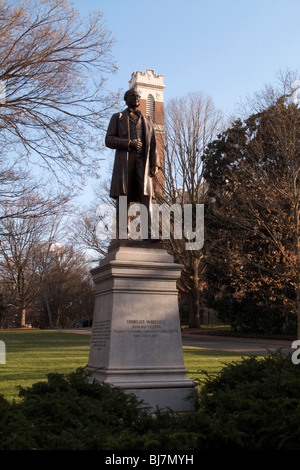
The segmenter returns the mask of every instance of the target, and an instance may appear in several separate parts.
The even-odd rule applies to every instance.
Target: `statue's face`
[[[137,108],[140,104],[140,96],[138,92],[136,91],[132,91],[128,94],[127,98],[127,102],[126,102],[128,107],[133,108]]]

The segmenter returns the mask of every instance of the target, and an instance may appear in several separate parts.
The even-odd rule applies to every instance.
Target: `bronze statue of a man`
[[[114,114],[111,118],[106,135],[105,142],[106,146],[116,150],[115,155],[114,167],[111,182],[110,197],[117,199],[117,237],[119,238],[118,228],[119,212],[119,196],[127,196],[127,210],[131,202],[138,202],[146,206],[148,213],[149,229],[150,231],[151,213],[151,205],[153,193],[153,186],[152,179],[157,173],[160,166],[160,162],[157,147],[156,139],[152,123],[150,118],[142,114],[138,108],[140,104],[140,94],[133,88],[125,92],[124,99],[127,105],[127,109],[119,113]]]

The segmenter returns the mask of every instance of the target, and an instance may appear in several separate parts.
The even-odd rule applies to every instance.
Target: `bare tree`
[[[12,152],[30,160],[55,172],[59,169],[67,171],[69,176],[91,170],[95,173],[99,165],[99,152],[103,146],[101,133],[104,129],[105,120],[118,98],[105,90],[105,79],[116,70],[111,57],[111,51],[113,40],[111,33],[106,29],[101,11],[95,13],[83,21],[72,4],[64,0],[21,0],[17,2],[10,0],[5,0],[0,3],[0,83],[5,83],[5,98],[0,100],[0,139],[1,153],[7,156]]]
[[[50,250],[52,245],[56,240],[61,214],[66,201],[56,199],[55,204],[38,195],[20,198],[16,203],[17,207],[10,207],[11,213],[21,214],[26,206],[26,216],[22,215],[0,219],[0,229],[1,233],[0,246],[0,261],[1,283],[6,305],[13,307],[19,312],[22,328],[26,323],[26,311],[38,294],[43,285],[50,256]]]
[[[16,161],[12,162],[6,161],[4,156],[0,156],[0,216],[1,218],[13,215],[13,214],[8,215],[8,211],[6,209],[8,205],[36,189],[35,183],[31,180],[29,178],[25,171],[21,169]]]
[[[71,225],[70,242],[80,250],[84,250],[91,254],[91,262],[99,262],[99,259],[106,255],[111,240],[109,236],[109,229],[111,229],[116,211],[116,204],[114,200],[109,197],[109,179],[100,182],[98,186],[94,190],[94,198],[91,202],[88,207],[81,208],[75,212],[73,222]],[[107,236],[105,232],[105,224],[108,224]],[[107,213],[107,208],[109,208],[109,213]]]
[[[61,326],[70,322],[81,319],[85,316],[91,315],[93,311],[94,299],[94,288],[89,270],[89,263],[84,253],[74,249],[73,245],[64,245],[57,243],[51,246],[49,260],[47,266],[43,287],[40,291],[38,298],[38,304],[41,310],[45,312],[48,320],[39,319],[38,321],[51,326]]]
[[[216,136],[222,124],[222,114],[215,106],[211,98],[200,92],[198,93],[191,93],[181,98],[171,100],[166,107],[164,141],[165,175],[165,186],[162,193],[158,192],[157,196],[158,202],[172,205],[176,203],[181,205],[183,214],[185,204],[190,204],[193,208],[193,225],[195,221],[195,208],[197,204],[203,204],[207,202],[206,187],[203,175],[204,167],[202,157],[206,147]],[[203,287],[205,265],[203,261],[203,250],[187,251],[185,247],[185,239],[176,239],[172,233],[168,244],[176,260],[184,265],[179,285],[182,290],[189,293],[190,301],[190,314],[189,325],[193,327],[200,327],[200,293]]]
[[[36,212],[41,216],[48,213],[50,207],[54,210],[58,210],[60,205],[64,206],[72,197],[71,191],[64,187],[59,192],[51,182],[42,179],[42,177],[38,180],[30,175],[30,172],[23,169],[21,164],[17,161],[11,162],[5,162],[0,159],[0,167],[3,162],[2,169],[0,172],[0,220],[9,218],[30,217]],[[43,197],[38,193],[43,193]]]

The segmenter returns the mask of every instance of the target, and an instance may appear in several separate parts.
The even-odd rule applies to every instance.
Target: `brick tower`
[[[154,192],[159,194],[163,193],[164,183],[164,90],[165,86],[163,82],[163,75],[158,75],[151,69],[146,69],[146,72],[137,71],[133,72],[130,80],[129,81],[129,87],[137,89],[141,96],[139,109],[144,114],[150,117],[153,123],[157,140],[157,144],[161,162],[161,167],[162,171],[159,172],[158,176],[154,182]]]

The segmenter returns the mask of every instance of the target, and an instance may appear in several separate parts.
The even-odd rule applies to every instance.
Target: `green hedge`
[[[153,416],[136,398],[108,385],[87,382],[85,370],[81,369],[69,375],[49,374],[47,382],[39,382],[27,389],[20,389],[21,401],[10,403],[0,396],[0,450],[7,450],[150,450],[184,450],[227,449],[300,450],[300,366],[292,364],[291,357],[278,352],[262,359],[254,357],[246,358],[240,362],[227,365],[215,376],[208,376],[200,386],[196,410],[182,415],[170,411],[164,413],[157,411]]]
[[[229,324],[234,332],[238,334],[249,334],[253,336],[276,337],[284,336],[295,337],[297,332],[297,315],[295,310],[290,311],[287,317],[282,306],[274,302],[267,305],[261,302],[253,296],[252,298],[247,298],[240,300],[229,298],[221,299],[213,303],[213,307],[217,310],[220,321]]]

